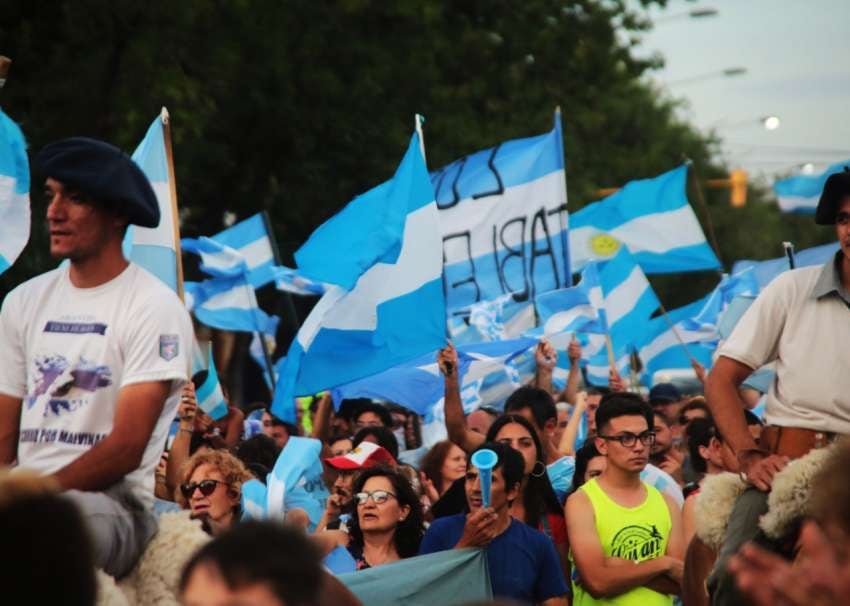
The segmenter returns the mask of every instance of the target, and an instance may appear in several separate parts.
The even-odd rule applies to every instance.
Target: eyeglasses
[[[207,479],[194,483],[185,483],[180,486],[180,489],[185,499],[190,499],[196,489],[200,489],[202,495],[208,497],[216,490],[217,484],[225,484],[225,482],[211,479]]]
[[[632,448],[638,439],[644,446],[652,446],[656,440],[656,434],[652,431],[645,431],[638,435],[630,432],[625,432],[619,435],[613,436],[609,436],[598,434],[596,436],[606,440],[617,441],[625,448]]]
[[[384,490],[375,490],[377,491],[365,492],[359,492],[354,495],[358,505],[365,505],[370,497],[371,497],[375,504],[382,504],[388,501],[389,497],[397,497],[394,494]]]

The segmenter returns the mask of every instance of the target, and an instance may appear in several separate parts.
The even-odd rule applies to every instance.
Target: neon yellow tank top
[[[580,488],[588,497],[593,507],[597,532],[606,557],[616,557],[637,562],[654,559],[665,554],[672,523],[668,508],[662,495],[656,488],[644,483],[647,494],[646,500],[639,506],[632,508],[623,507],[611,499],[600,487],[594,477]],[[638,587],[612,598],[595,599],[582,588],[576,566],[570,553],[572,568],[573,606],[609,605],[626,606],[672,606],[673,598],[644,587]]]

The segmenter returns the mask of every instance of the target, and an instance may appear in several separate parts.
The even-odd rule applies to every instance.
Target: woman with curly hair
[[[358,570],[374,567],[417,555],[424,530],[423,515],[419,498],[404,475],[400,471],[381,465],[366,469],[357,476],[353,486],[354,498],[350,507],[351,518],[347,532],[334,530],[314,535],[328,552],[338,545],[346,547],[356,563]]]
[[[241,461],[228,452],[220,450],[198,452],[185,462],[181,470],[181,481],[177,495],[178,502],[183,509],[190,509],[193,518],[202,520],[204,530],[215,537],[239,521],[241,509],[241,488],[243,483],[253,477]]]

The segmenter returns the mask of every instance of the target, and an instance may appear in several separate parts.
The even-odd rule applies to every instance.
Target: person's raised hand
[[[195,394],[194,385],[190,382],[183,385],[180,402],[177,413],[179,421],[179,428],[193,432],[195,428],[195,418],[197,414],[197,402]]]
[[[535,351],[535,361],[538,369],[551,372],[555,368],[557,361],[557,352],[550,342],[544,338],[539,341]]]
[[[420,482],[422,486],[424,494],[425,494],[432,505],[439,500],[440,496],[433,482],[424,472],[420,471]]]
[[[691,365],[695,373],[697,378],[703,386],[706,382],[706,372],[705,368],[701,363],[694,359],[691,360]]]
[[[614,369],[609,370],[609,389],[613,392],[626,392],[626,387],[625,383],[618,372]]]
[[[567,356],[572,367],[579,363],[582,353],[582,349],[580,343],[576,338],[574,334],[569,344],[567,350]]]
[[[482,508],[467,515],[466,521],[461,538],[455,547],[457,548],[472,547],[481,547],[490,543],[496,537],[497,516],[493,508]]]
[[[457,379],[458,363],[458,357],[456,349],[450,341],[446,347],[439,351],[437,359],[438,365],[445,378]]]

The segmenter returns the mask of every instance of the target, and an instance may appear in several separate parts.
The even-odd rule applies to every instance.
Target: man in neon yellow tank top
[[[595,442],[597,448],[607,459],[607,469],[599,476],[587,482],[566,501],[566,515],[573,570],[574,606],[603,605],[641,606],[672,605],[672,594],[679,594],[683,568],[684,543],[679,508],[673,499],[640,480],[640,473],[646,466],[654,439],[651,409],[638,395],[624,393],[612,393],[604,396],[596,413],[597,436]]]

